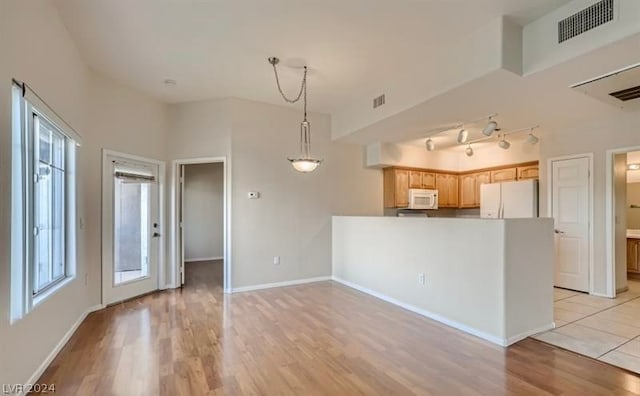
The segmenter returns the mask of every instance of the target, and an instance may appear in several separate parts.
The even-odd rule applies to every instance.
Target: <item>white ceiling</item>
[[[309,106],[312,110],[331,113],[364,96],[378,94],[382,83],[388,86],[395,76],[417,70],[428,74],[438,53],[500,15],[509,15],[521,25],[565,4],[568,0],[227,0],[54,0],[62,19],[89,65],[115,79],[167,102],[178,102],[229,97],[239,97],[279,104],[283,103],[276,90],[271,68],[265,59],[273,55],[282,58],[285,65],[307,63],[311,70],[309,78]],[[286,68],[281,73],[288,93],[297,90],[301,74],[300,69]],[[177,80],[177,86],[168,87],[162,82],[168,78]]]

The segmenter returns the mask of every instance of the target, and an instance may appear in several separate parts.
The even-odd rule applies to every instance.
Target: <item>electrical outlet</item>
[[[273,264],[276,265],[280,265],[280,256],[274,256],[273,259]]]
[[[425,285],[426,281],[426,274],[424,273],[419,273],[418,278],[418,283],[422,285]]]

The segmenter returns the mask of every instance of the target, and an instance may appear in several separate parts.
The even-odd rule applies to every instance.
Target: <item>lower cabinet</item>
[[[640,239],[633,239],[629,238],[627,241],[627,271],[633,273],[640,273]]]

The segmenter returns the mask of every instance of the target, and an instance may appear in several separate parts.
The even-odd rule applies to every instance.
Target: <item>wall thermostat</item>
[[[251,199],[258,199],[260,197],[260,193],[259,192],[251,191],[253,192],[248,192],[248,198]]]

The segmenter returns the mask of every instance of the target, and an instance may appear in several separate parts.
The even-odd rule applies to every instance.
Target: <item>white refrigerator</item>
[[[507,182],[488,184],[484,184],[480,186],[480,206],[481,218],[527,218],[538,217],[538,180],[526,180],[524,181]]]

